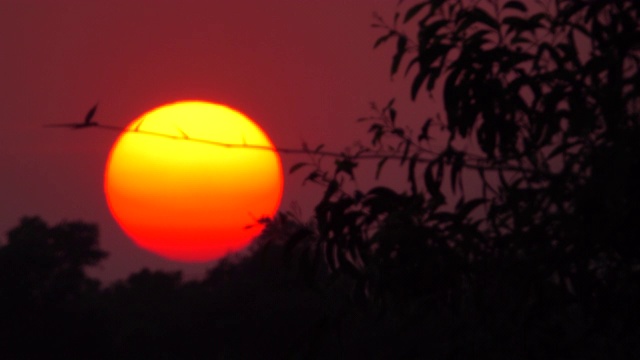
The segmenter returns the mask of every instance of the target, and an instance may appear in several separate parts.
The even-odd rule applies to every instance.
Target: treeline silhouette
[[[206,359],[294,358],[300,359],[368,358],[373,359],[408,358],[447,358],[614,359],[634,358],[638,349],[638,302],[640,295],[636,281],[622,281],[590,308],[581,308],[570,295],[549,284],[535,289],[544,293],[532,294],[529,280],[511,269],[486,269],[491,276],[482,276],[462,290],[443,274],[438,291],[430,291],[431,299],[409,294],[411,299],[381,307],[357,296],[354,279],[328,272],[324,260],[310,267],[305,253],[314,246],[293,246],[284,240],[302,234],[312,238],[312,226],[281,214],[268,223],[263,236],[257,239],[246,255],[230,255],[210,270],[202,280],[184,281],[180,272],[141,270],[106,287],[86,274],[87,267],[99,265],[108,255],[99,248],[97,226],[79,221],[48,225],[39,217],[24,217],[18,226],[8,232],[7,241],[0,249],[0,355],[7,359],[76,358],[89,359]],[[411,292],[413,279],[398,279],[397,287]]]
[[[99,248],[97,226],[80,221],[60,223],[51,227],[38,217],[24,217],[18,226],[7,233],[7,242],[0,247],[0,356],[5,359],[67,358],[90,359],[179,359],[318,358],[336,358],[352,353],[356,356],[373,353],[371,341],[374,334],[367,331],[372,318],[354,307],[345,286],[338,281],[328,285],[322,278],[322,270],[319,266],[312,283],[308,281],[307,272],[298,270],[299,265],[284,260],[293,254],[280,242],[262,237],[253,244],[248,255],[233,255],[224,259],[201,280],[184,281],[180,272],[153,271],[144,269],[108,286],[101,286],[100,281],[85,274],[88,267],[99,265],[108,255]],[[276,230],[279,235],[287,235],[301,225],[282,215],[270,222],[265,233]],[[353,333],[345,338],[344,331]],[[368,323],[353,320],[360,318]]]

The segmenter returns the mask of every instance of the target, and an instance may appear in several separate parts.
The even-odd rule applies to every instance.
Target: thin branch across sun
[[[236,110],[224,105],[201,101],[190,100],[165,104],[144,113],[123,129],[110,126],[101,128],[119,130],[120,134],[111,149],[105,166],[104,191],[110,211],[124,232],[141,248],[168,259],[185,262],[205,262],[220,259],[228,253],[244,249],[262,230],[263,226],[246,226],[257,223],[256,219],[273,217],[279,208],[284,186],[281,160],[278,151],[256,151],[226,146],[208,146],[241,142],[262,149],[273,149],[273,144],[268,135],[250,118]]]
[[[158,132],[141,130],[142,121],[135,128],[101,124],[91,120],[95,115],[98,103],[89,110],[83,122],[56,124],[48,124],[44,127],[65,127],[75,129],[85,129],[91,127],[123,133],[132,132],[178,140],[195,142],[228,148],[249,149],[272,151],[282,154],[301,154],[314,156],[336,158],[336,164],[351,164],[359,160],[378,160],[378,166],[377,175],[388,160],[400,161],[402,163],[408,162],[412,166],[418,163],[427,164],[437,160],[443,155],[451,166],[459,166],[470,169],[492,171],[511,171],[528,172],[535,171],[526,168],[519,164],[497,163],[480,155],[475,155],[449,148],[444,151],[436,151],[426,148],[420,144],[421,140],[428,143],[430,139],[428,134],[429,126],[423,126],[417,142],[401,128],[395,125],[396,111],[391,100],[385,107],[379,110],[375,106],[371,106],[376,113],[372,116],[358,119],[358,121],[369,121],[373,122],[369,129],[369,133],[373,133],[372,144],[375,148],[371,148],[360,145],[355,152],[345,151],[325,151],[322,144],[312,149],[304,142],[301,148],[292,148],[272,147],[247,143],[243,139],[242,143],[231,143],[198,138],[190,135],[176,124],[175,129],[180,135],[165,134]],[[386,137],[393,137],[400,145],[383,148],[381,140]],[[288,172],[292,173],[306,166],[312,166],[312,163],[300,162],[293,165]],[[352,176],[351,169],[347,166],[344,171]],[[410,149],[414,150],[413,155],[409,157]]]

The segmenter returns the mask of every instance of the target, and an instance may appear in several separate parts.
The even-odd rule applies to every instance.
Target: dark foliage
[[[503,358],[628,358],[638,350],[640,310],[632,304],[640,302],[640,191],[637,184],[640,179],[640,92],[640,3],[633,1],[451,1],[434,0],[418,2],[396,15],[390,25],[380,16],[374,26],[386,32],[374,45],[396,41],[390,72],[411,77],[411,99],[425,103],[426,119],[418,135],[399,125],[400,114],[393,100],[366,121],[371,121],[372,146],[336,162],[335,172],[316,168],[308,179],[325,186],[325,194],[315,209],[318,237],[311,245],[321,249],[331,274],[353,279],[355,298],[376,308],[383,316],[415,320],[412,330],[427,346],[434,358],[498,357]],[[379,157],[378,174],[389,159],[399,160],[406,169],[407,191],[398,191],[382,186],[365,191],[349,190],[354,174],[339,165],[347,160],[354,169],[362,159]],[[431,101],[443,101],[444,113],[430,112]],[[440,329],[434,338],[428,327]],[[417,29],[409,35],[403,29]],[[433,141],[436,135],[446,141]]]
[[[88,305],[98,296],[100,282],[85,275],[85,268],[98,263],[108,255],[98,247],[98,230],[95,225],[79,222],[66,222],[50,227],[38,217],[24,217],[19,226],[8,232],[7,243],[0,248],[0,311],[2,315],[0,323],[0,351],[4,354],[3,358],[20,358],[19,354],[29,358],[36,358],[43,353],[67,354],[72,357],[83,357],[102,341],[98,335],[100,325],[93,316],[85,316]]]
[[[86,276],[83,269],[98,262],[106,256],[97,246],[97,226],[80,222],[64,223],[49,228],[40,218],[26,218],[8,233],[8,243],[0,248],[0,358],[14,359],[63,358],[101,359],[188,359],[221,358],[229,359],[274,358],[333,358],[342,354],[340,332],[342,314],[350,313],[348,298],[339,286],[310,288],[303,272],[297,270],[298,264],[285,265],[284,254],[292,251],[273,235],[294,234],[304,227],[282,215],[269,221],[262,237],[257,239],[247,255],[230,255],[209,271],[202,281],[185,281],[180,272],[166,272],[143,269],[105,288],[100,288],[99,282]],[[363,339],[358,346],[366,347]]]

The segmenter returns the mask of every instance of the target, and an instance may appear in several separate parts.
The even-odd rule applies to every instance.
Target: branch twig
[[[143,134],[162,137],[176,140],[189,141],[201,143],[228,148],[249,149],[265,150],[285,154],[305,154],[325,156],[336,158],[349,158],[361,160],[367,160],[387,158],[400,161],[404,159],[404,156],[393,153],[389,154],[381,153],[363,153],[353,156],[343,152],[327,151],[318,150],[314,151],[306,149],[271,147],[262,145],[242,144],[234,144],[190,137],[180,130],[181,135],[172,135],[149,131],[139,129],[139,126],[133,129],[118,126],[98,124],[97,123],[92,127],[101,129],[122,132],[127,132]],[[520,166],[494,164],[481,164],[482,160],[475,160],[476,163],[465,163],[463,166],[470,169],[480,169],[490,171],[504,171],[533,172],[538,170],[526,169]],[[418,157],[415,162],[422,163],[428,163],[434,160],[430,158],[422,158]]]

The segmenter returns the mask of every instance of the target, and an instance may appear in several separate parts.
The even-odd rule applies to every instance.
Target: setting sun
[[[105,172],[105,192],[110,211],[124,231],[141,247],[169,259],[188,262],[201,262],[220,258],[230,251],[242,249],[262,230],[261,226],[247,227],[263,216],[273,217],[278,208],[283,190],[283,181],[281,161],[276,151],[261,148],[273,148],[273,144],[261,128],[243,114],[226,106],[198,101],[185,101],[165,105],[147,112],[131,123],[118,139],[111,150]]]

